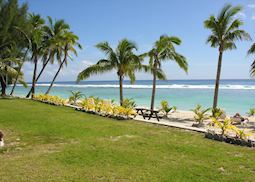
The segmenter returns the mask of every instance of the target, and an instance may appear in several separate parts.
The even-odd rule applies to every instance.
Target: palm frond
[[[90,66],[78,74],[77,78],[77,82],[82,81],[80,80],[84,80],[88,78],[92,75],[95,75],[111,71],[111,70],[115,68],[110,64],[106,64],[102,65],[100,64],[97,64]]]

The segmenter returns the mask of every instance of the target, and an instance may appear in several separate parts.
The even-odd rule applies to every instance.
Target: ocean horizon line
[[[78,83],[77,82],[76,80],[65,80],[67,81],[60,80],[62,81],[57,81],[54,83],[61,83],[70,82],[77,83],[77,84],[87,82],[117,82],[120,80],[85,80],[81,81]],[[162,82],[175,81],[215,81],[215,79],[168,79],[166,80],[158,80],[158,82]],[[240,78],[242,79],[238,78],[237,79],[233,78],[233,79],[228,78],[226,79],[221,79],[221,81],[254,81],[255,83],[255,79],[251,78]],[[153,81],[150,79],[138,79],[140,80],[136,80],[135,82],[144,81]],[[36,82],[40,84],[41,83],[51,83],[51,81],[38,81],[40,82]],[[127,79],[125,80],[123,81],[125,82],[129,82],[131,81]],[[31,82],[26,82],[29,84],[31,84]]]

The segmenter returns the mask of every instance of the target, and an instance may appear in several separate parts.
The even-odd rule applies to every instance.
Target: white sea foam
[[[157,85],[157,88],[160,89],[214,89],[214,85],[197,85],[179,84],[174,84],[170,85]],[[73,84],[54,84],[54,87],[60,87],[79,88],[117,88],[120,86],[116,84],[100,84],[102,85],[88,84],[79,85]],[[220,85],[220,89],[235,90],[255,90],[255,85]],[[133,89],[148,89],[152,88],[152,85],[123,85],[124,88]],[[43,87],[47,87],[51,84],[37,84],[37,86]],[[17,85],[20,86],[22,85]]]

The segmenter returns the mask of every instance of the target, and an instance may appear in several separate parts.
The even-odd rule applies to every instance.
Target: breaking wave
[[[170,85],[157,85],[157,89],[214,89],[214,85],[197,85],[179,84],[172,84]],[[118,88],[119,86],[120,85],[114,84],[88,84],[84,85],[74,84],[54,84],[54,87],[60,87],[79,88]],[[255,90],[255,85],[220,85],[220,89],[237,90]],[[124,88],[133,89],[148,89],[152,88],[152,85],[123,85]],[[47,84],[39,83],[41,84],[37,84],[37,86],[46,87],[47,87],[51,84]]]

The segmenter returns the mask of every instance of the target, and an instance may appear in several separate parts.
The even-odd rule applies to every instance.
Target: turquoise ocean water
[[[206,107],[211,107],[213,99],[214,85],[214,80],[170,80],[166,81],[157,81],[156,103],[156,107],[159,107],[161,100],[167,100],[170,104],[178,107],[178,109],[185,110],[189,110],[195,107],[196,104],[200,104]],[[222,80],[221,83],[219,95],[219,106],[224,109],[230,114],[238,112],[245,114],[250,108],[255,107],[255,80]],[[118,81],[85,81],[78,84],[74,82],[56,82],[50,94],[60,96],[67,99],[70,95],[70,91],[81,91],[87,96],[91,96],[91,95],[106,99],[114,99],[118,102],[119,96]],[[149,106],[151,94],[151,80],[141,80],[132,85],[127,81],[125,81],[124,90],[124,96],[127,98],[132,98],[136,101],[137,105]],[[49,83],[45,82],[37,83],[36,93],[44,93],[48,87]],[[14,94],[20,96],[25,96],[28,90],[19,85]],[[9,86],[8,90],[10,90]]]

